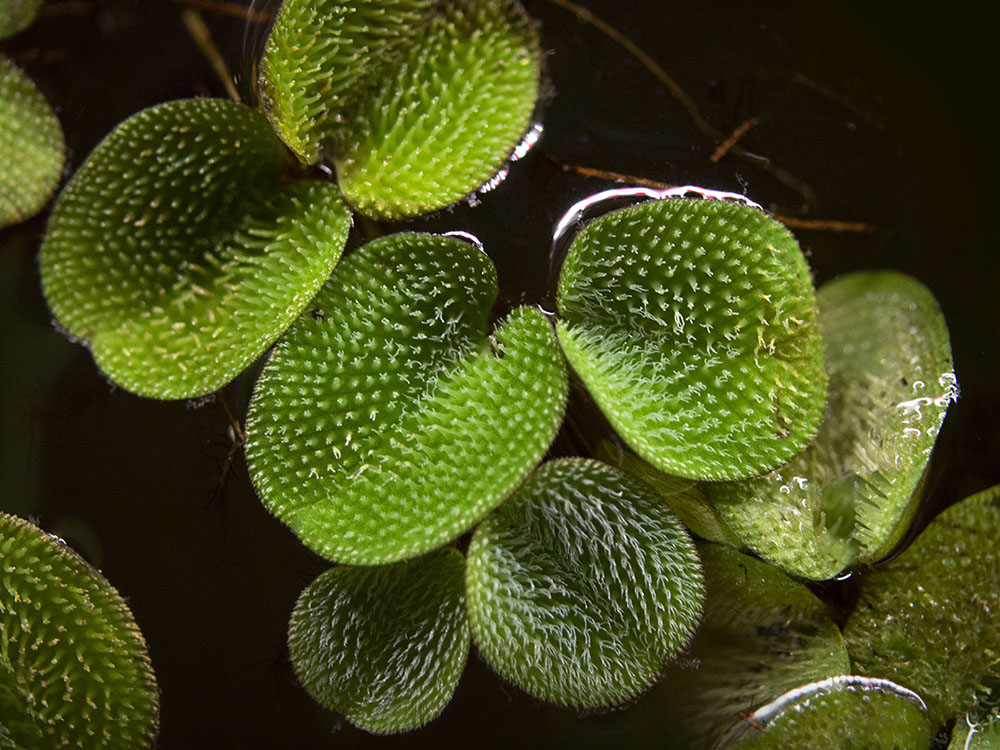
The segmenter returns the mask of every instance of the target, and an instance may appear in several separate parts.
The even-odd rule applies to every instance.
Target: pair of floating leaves
[[[479,187],[497,172],[527,128],[538,92],[540,53],[538,36],[522,8],[511,0],[455,0],[443,3],[426,0],[355,0],[346,4],[332,0],[284,0],[268,38],[260,65],[260,88],[263,107],[278,134],[305,164],[333,161],[344,195],[359,212],[382,219],[399,219],[447,206]]]
[[[620,436],[643,458],[666,473],[700,479],[740,478],[768,472],[798,453],[814,435],[824,410],[826,377],[810,272],[796,242],[784,227],[755,208],[726,201],[675,198],[641,204],[607,214],[586,227],[574,241],[563,264],[558,285],[559,339],[569,362]]]
[[[280,341],[257,383],[247,419],[247,452],[251,475],[262,501],[311,548],[328,559],[356,564],[376,564],[412,557],[439,546],[467,531],[520,484],[544,455],[561,422],[567,391],[567,372],[549,321],[535,308],[518,308],[487,334],[488,316],[497,294],[496,270],[484,253],[464,241],[444,236],[400,234],[376,239],[345,259],[306,311]]]
[[[51,107],[30,79],[7,58],[0,54],[0,131],[3,135],[0,141],[0,228],[29,218],[40,211],[58,184],[64,161],[64,139],[60,125]],[[12,12],[16,14],[19,7],[16,2]],[[4,20],[0,16],[0,30]]]
[[[416,559],[380,566],[338,566],[321,575],[302,593],[289,623],[289,648],[296,672],[308,691],[323,705],[344,714],[349,721],[372,732],[387,733],[413,728],[433,719],[449,700],[464,665],[469,646],[469,623],[483,657],[502,675],[533,695],[562,704],[585,707],[617,705],[642,692],[657,678],[665,663],[688,641],[700,614],[703,586],[697,554],[687,532],[646,486],[617,470],[591,460],[569,459],[546,463],[478,527],[470,544],[468,566],[457,549],[445,548]]]
[[[666,663],[689,641],[702,611],[703,583],[697,553],[686,531],[650,488],[620,471],[589,459],[564,459],[543,464],[513,496],[482,522],[475,532],[468,551],[467,596],[472,634],[483,657],[499,674],[531,694],[548,701],[576,707],[614,706],[632,699],[654,683]]]
[[[158,692],[143,638],[125,602],[105,578],[59,540],[18,518],[0,513],[0,747],[26,748],[72,747],[132,750],[151,746],[158,730],[159,712]]]
[[[464,559],[459,551],[447,547],[420,558],[390,565],[366,567],[340,566],[328,570],[307,587],[296,604],[289,625],[289,650],[297,676],[315,700],[325,707],[343,714],[352,723],[370,732],[385,734],[416,728],[435,718],[450,700],[466,662],[470,641],[464,601]]]
[[[764,558],[797,575],[815,579],[830,578],[851,564],[875,562],[888,554],[905,532],[915,509],[918,487],[942,420],[956,393],[948,334],[939,307],[930,292],[916,280],[893,272],[862,272],[843,277],[824,286],[818,293],[819,321],[826,349],[830,386],[826,417],[815,439],[806,450],[769,475],[746,481],[705,485],[716,511],[743,542]]]
[[[242,105],[221,100],[193,99],[161,104],[136,114],[115,128],[91,154],[57,199],[40,253],[40,267],[45,298],[61,326],[90,347],[100,368],[117,384],[138,394],[161,398],[184,398],[208,393],[224,385],[264,352],[298,315],[329,275],[344,248],[351,216],[336,187],[324,181],[289,179],[287,152],[262,115]]]
[[[914,690],[926,699],[935,728],[954,717],[959,724],[984,701],[992,701],[994,710],[1000,676],[1000,554],[996,545],[1000,535],[1000,486],[968,498],[940,514],[903,553],[881,569],[872,572],[863,580],[858,605],[843,630],[857,672],[893,680]]]

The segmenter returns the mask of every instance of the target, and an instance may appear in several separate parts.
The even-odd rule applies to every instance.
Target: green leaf
[[[741,482],[707,485],[706,490],[725,523],[756,553],[796,575],[817,579],[830,578],[851,564],[873,562],[887,555],[907,530],[919,496],[916,492],[946,410],[956,394],[948,334],[940,309],[930,292],[916,280],[894,272],[865,272],[844,276],[819,290],[820,325],[827,354],[830,396],[825,419],[812,445],[784,466],[764,477]]]
[[[798,686],[850,671],[850,660],[838,627],[830,618],[825,605],[809,589],[772,566],[731,549],[713,544],[700,544],[699,549],[704,569],[706,589],[704,617],[683,658],[670,665],[656,690],[661,710],[666,712],[665,724],[672,727],[672,747],[717,748],[725,735],[743,723],[740,714],[759,704],[762,699],[778,696]]]
[[[640,456],[666,473],[697,479],[741,478],[774,469],[804,447],[815,433],[822,414],[826,382],[813,290],[808,268],[795,240],[781,225],[754,208],[724,201],[679,199],[648,202],[609,213],[590,224],[574,240],[562,268],[558,286],[559,338],[568,360],[617,432]]]
[[[484,253],[456,238],[417,234],[399,234],[380,238],[345,259],[312,304],[277,345],[257,384],[247,419],[247,453],[251,475],[264,504],[288,525],[316,552],[335,561],[363,564],[389,562],[421,554],[461,535],[501,502],[537,464],[555,436],[565,407],[568,375],[550,324],[538,309],[518,308],[487,335],[488,316],[497,294],[496,270]]]
[[[501,676],[538,698],[575,707],[614,706],[630,700],[653,684],[668,661],[688,642],[699,618],[704,587],[697,554],[686,531],[650,488],[625,473],[590,459],[564,459],[543,464],[513,496],[478,526],[469,548],[466,586],[470,622],[475,641],[484,658]]]
[[[161,104],[138,113],[115,128],[91,154],[57,199],[39,257],[44,295],[61,326],[90,347],[100,368],[117,384],[138,394],[162,398],[184,398],[208,393],[224,385],[267,349],[298,315],[326,279],[344,248],[351,215],[335,186],[317,180],[288,180],[286,151],[258,112],[224,100],[190,99]]]
[[[737,745],[741,750],[785,750],[789,748],[809,748],[813,750],[928,750],[933,737],[920,696],[888,681],[855,676],[838,676],[792,690],[772,703],[751,714],[742,734],[748,740]]]
[[[0,747],[45,748],[66,746],[131,750],[150,747],[158,731],[158,692],[144,640],[125,602],[107,580],[62,542],[21,519],[0,513]]]
[[[385,734],[411,730],[433,720],[450,701],[466,662],[470,643],[463,593],[464,559],[459,551],[448,547],[414,560],[377,567],[336,566],[319,576],[299,597],[289,623],[289,650],[296,674],[311,696],[326,708],[342,713],[352,724],[371,732]]]
[[[34,20],[44,0],[0,0],[0,39],[4,39],[20,32],[28,27]],[[0,131],[9,132],[5,130],[0,126]],[[0,174],[4,174],[1,169]]]
[[[1000,535],[1000,485],[962,501],[941,513],[901,555],[863,579],[858,603],[843,631],[856,672],[891,679],[920,693],[927,702],[934,726],[975,709],[988,695],[1000,676],[1000,554],[996,543]]]
[[[346,4],[341,0],[284,0],[268,36],[260,63],[259,87],[263,109],[278,135],[305,163],[316,163],[326,156],[339,152],[359,97],[366,95],[391,64],[398,61],[426,24],[429,9],[436,5],[436,0],[355,0]]]
[[[345,196],[361,213],[381,219],[398,219],[438,209],[458,201],[495,175],[527,129],[539,90],[540,46],[537,32],[520,6],[512,0],[411,0],[334,2],[330,0],[285,0],[266,44],[260,75],[261,102],[277,132],[304,162],[333,161]]]
[[[421,214],[454,203],[486,182],[498,171],[528,127],[538,90],[540,52],[537,34],[519,5],[508,0],[457,0],[442,4],[407,56],[361,109],[343,154],[337,160],[338,177],[346,198],[362,213],[387,220]]]
[[[60,124],[48,103],[29,78],[7,58],[0,54],[0,133],[4,134],[0,142],[0,228],[29,218],[41,210],[58,184],[65,158],[64,140]],[[3,25],[3,9],[0,7],[0,30]]]

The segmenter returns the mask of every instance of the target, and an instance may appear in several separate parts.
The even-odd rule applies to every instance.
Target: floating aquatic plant
[[[518,308],[488,331],[488,316],[498,293],[495,268],[487,256],[471,244],[452,237],[400,233],[375,240],[344,260],[307,310],[280,341],[256,385],[247,420],[247,454],[252,478],[263,502],[313,549],[332,560],[363,565],[414,557],[459,536],[505,499],[543,457],[562,420],[568,376],[549,322],[537,308]]]
[[[727,201],[675,198],[644,203],[610,213],[588,225],[575,239],[562,266],[558,285],[559,340],[571,365],[620,436],[639,455],[666,473],[701,479],[745,478],[773,469],[802,449],[815,433],[824,409],[826,379],[812,284],[808,268],[796,241],[780,224],[755,208]]]
[[[186,398],[209,393],[227,383],[262,353],[297,316],[326,279],[345,246],[351,216],[335,185],[319,180],[290,178],[288,155],[262,115],[245,106],[220,100],[190,99],[153,106],[121,123],[97,146],[57,198],[39,255],[43,291],[55,317],[70,335],[87,344],[100,367],[113,382],[132,392],[159,398]]]
[[[158,690],[142,636],[127,605],[106,579],[60,540],[21,519],[0,512],[0,747],[17,749],[67,747],[131,750],[150,747],[157,733],[159,717]]]
[[[62,129],[51,107],[32,81],[5,56],[0,55],[0,132],[4,136],[0,140],[0,228],[27,219],[40,211],[57,186],[63,167],[65,150]],[[0,32],[3,28],[3,13],[0,11]],[[19,4],[15,3],[11,12],[18,12]]]
[[[719,748],[727,735],[745,724],[740,714],[768,699],[805,684],[850,672],[850,661],[840,630],[832,620],[826,605],[803,584],[790,578],[777,568],[725,546],[701,543],[698,547],[704,570],[706,591],[704,614],[695,635],[681,659],[669,664],[656,691],[657,702],[674,728],[671,736],[675,747]]]
[[[941,311],[930,292],[916,280],[895,272],[864,272],[844,276],[825,285],[818,293],[819,315],[830,381],[826,416],[818,434],[806,450],[765,477],[737,482],[705,485],[716,511],[741,540],[761,556],[794,574],[815,579],[828,579],[850,565],[874,562],[886,556],[906,532],[916,506],[919,484],[947,408],[957,395],[948,334]]]
[[[747,750],[780,750],[796,747],[832,750],[926,750],[930,748],[933,735],[926,717],[926,707],[918,694],[890,681],[850,675],[834,677],[794,689],[748,716],[742,730],[743,740],[734,745]]]
[[[278,133],[303,162],[333,161],[345,196],[360,213],[389,220],[420,214],[454,203],[486,182],[499,169],[527,129],[538,92],[540,51],[537,33],[519,5],[511,0],[460,0],[444,3],[414,0],[335,2],[328,0],[284,0],[261,59],[260,88],[264,109]]]
[[[421,726],[436,717],[450,700],[467,659],[470,641],[464,601],[464,557],[455,548],[443,548],[420,558],[384,566],[363,567],[339,566],[326,571],[305,589],[297,602],[289,626],[289,648],[296,674],[313,697],[321,704],[344,715],[352,724],[375,733],[395,733]]]
[[[917,692],[927,701],[929,717],[935,728],[952,718],[960,718],[989,700],[996,710],[997,694],[990,695],[1000,682],[1000,554],[996,543],[1000,535],[1000,486],[961,501],[940,514],[902,554],[863,580],[858,605],[843,629],[856,673],[891,679]]]
[[[698,557],[686,530],[648,487],[620,471],[589,459],[564,459],[543,464],[516,493],[477,528],[468,551],[467,596],[474,641],[485,659],[499,674],[535,696],[571,707],[617,706],[647,689],[657,678],[667,661],[685,646],[699,620],[704,587]]]

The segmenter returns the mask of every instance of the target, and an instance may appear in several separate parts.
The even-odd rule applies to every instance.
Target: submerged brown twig
[[[187,7],[182,13],[182,19],[188,32],[203,55],[209,62],[230,98],[237,102],[242,100],[223,57],[214,43],[208,28],[198,11]]]
[[[631,54],[664,85],[685,110],[695,126],[706,138],[725,145],[726,137],[704,117],[694,100],[660,64],[628,37],[612,26],[572,0],[548,0],[553,3],[573,13],[579,20],[592,26],[605,34]],[[734,140],[725,151],[753,164],[802,196],[808,206],[816,202],[816,192],[806,183],[767,159],[743,149]]]
[[[224,0],[173,0],[181,4],[218,14],[243,19],[249,22],[258,23],[267,23],[273,19],[274,15],[271,11],[256,10],[248,6],[235,2],[228,2]]]
[[[550,153],[544,153],[545,157],[564,171],[571,172],[582,176],[618,182],[660,190],[675,188],[680,186],[647,178],[579,165],[566,164]],[[799,229],[825,231],[866,233],[875,231],[875,227],[867,222],[823,219],[804,219],[772,213],[773,218],[790,228]]]

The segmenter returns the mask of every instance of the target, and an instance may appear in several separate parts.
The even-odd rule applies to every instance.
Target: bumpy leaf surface
[[[116,127],[88,158],[57,199],[40,254],[43,290],[60,325],[90,347],[99,366],[114,383],[138,394],[162,398],[182,398],[205,394],[224,385],[255,359],[288,327],[323,283],[342,252],[350,224],[350,212],[335,186],[321,181],[286,179],[287,153],[261,115],[244,106],[223,100],[191,99],[162,104],[140,112]]]
[[[917,490],[945,412],[956,394],[948,333],[940,309],[930,292],[916,280],[894,272],[866,272],[845,276],[824,286],[817,296],[830,385],[826,416],[814,441],[806,450],[769,475],[748,481],[707,485],[706,490],[724,521],[758,554],[794,574],[815,579],[831,578],[849,564],[873,562],[888,554],[907,529],[918,498]]]
[[[541,52],[537,33],[519,4],[510,0],[410,0],[333,2],[329,0],[285,0],[267,42],[261,64],[262,104],[277,132],[304,162],[332,161],[336,166],[341,187],[351,203],[365,215],[395,220],[448,206],[482,185],[498,171],[528,127],[538,91]]]
[[[734,745],[742,750],[785,750],[789,748],[809,748],[815,750],[928,750],[933,737],[920,696],[892,683],[855,676],[839,676],[794,689],[750,716],[743,728],[743,736],[747,741]]]
[[[823,411],[826,381],[811,278],[799,246],[783,226],[752,207],[721,201],[671,199],[641,204],[607,214],[586,227],[573,242],[563,265],[558,285],[559,339],[570,363],[617,432],[639,455],[666,473],[698,479],[742,478],[774,469],[804,447],[815,433]]]
[[[564,459],[543,464],[514,495],[478,526],[468,551],[467,596],[472,634],[482,655],[499,674],[531,694],[548,701],[578,707],[615,706],[637,696],[656,680],[666,662],[688,642],[699,618],[704,587],[697,554],[686,531],[650,488],[630,476],[594,460]]]
[[[42,4],[43,0],[0,0],[0,39],[4,39],[17,33],[28,27],[32,22]]]
[[[404,559],[435,548],[465,532],[506,497],[543,457],[561,421],[567,390],[566,368],[548,320],[536,309],[518,308],[487,335],[488,315],[497,293],[496,269],[484,254],[461,240],[441,236],[402,234],[377,239],[343,261],[308,310],[279,342],[256,387],[247,422],[249,470],[264,503],[318,553],[335,561],[368,564]]]
[[[934,726],[974,710],[1000,681],[1000,557],[997,542],[1000,537],[1000,486],[963,500],[940,514],[900,556],[865,577],[856,609],[845,625],[844,633],[856,672],[891,679],[920,693],[927,701]]]
[[[21,519],[0,513],[0,746],[28,749],[65,747],[131,750],[150,747],[157,733],[159,717],[158,691],[142,635],[123,599],[104,577],[60,541]]]
[[[338,566],[323,573],[302,592],[289,622],[289,651],[298,678],[317,702],[342,714],[354,725],[371,732],[386,734],[417,728],[435,718],[450,700],[466,662],[470,644],[463,589],[464,559],[459,551],[447,547],[420,558],[384,566]]]
[[[336,160],[339,179],[346,198],[363,214],[396,220],[452,204],[487,181],[502,165],[528,127],[538,90],[540,52],[537,35],[519,5],[508,0],[456,0],[441,5],[401,63],[381,83],[376,94],[365,101],[351,129],[343,154]]]
[[[341,0],[284,0],[267,39],[261,60],[259,85],[263,109],[280,137],[305,163],[313,163],[340,150],[358,102],[401,57],[425,27],[435,0],[353,0],[347,4]]]
[[[29,78],[8,59],[0,54],[0,137],[0,228],[26,219],[40,211],[58,184],[64,162],[64,140],[60,124],[48,103]]]
[[[830,618],[825,605],[806,586],[791,579],[775,567],[723,546],[702,543],[699,548],[705,574],[706,596],[704,617],[684,657],[669,665],[656,691],[666,716],[665,725],[672,727],[671,747],[704,750],[719,747],[727,733],[741,724],[740,713],[798,686],[850,671],[850,660],[839,629]]]

